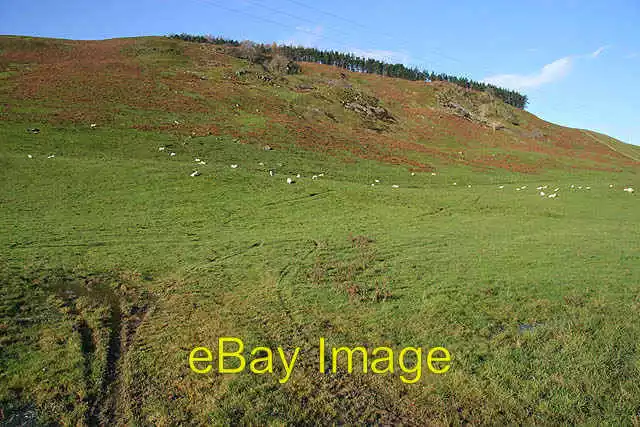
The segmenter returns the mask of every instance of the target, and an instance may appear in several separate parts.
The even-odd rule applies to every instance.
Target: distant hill
[[[586,169],[616,171],[639,166],[638,148],[597,133],[557,126],[505,103],[489,91],[478,91],[443,81],[425,82],[354,72],[328,65],[300,62],[294,70],[287,70],[287,61],[278,64],[278,47],[250,58],[241,45],[198,43],[162,37],[151,37],[85,41],[4,36],[0,40],[0,92],[9,102],[2,106],[1,120],[82,124],[97,122],[111,126],[141,130],[156,130],[188,135],[229,134],[245,143],[275,146],[289,144],[342,156],[364,158],[408,166],[414,170],[431,170],[451,164],[467,165],[475,170],[506,169],[517,172],[534,173],[547,169]]]

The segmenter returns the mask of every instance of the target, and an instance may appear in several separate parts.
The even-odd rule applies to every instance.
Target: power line
[[[272,24],[286,29],[299,31],[307,33],[315,37],[331,41],[347,49],[347,46],[343,43],[334,39],[330,38],[326,36],[300,27],[296,28],[292,28],[291,26],[275,20],[255,15],[242,10],[231,8],[209,0],[192,0],[195,1],[199,1],[199,2],[212,7],[215,7],[250,17],[256,20]]]

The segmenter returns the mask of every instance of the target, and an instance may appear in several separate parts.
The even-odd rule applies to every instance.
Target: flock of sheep
[[[552,191],[548,191],[548,185],[543,185],[536,188],[540,197],[553,199],[557,197],[561,187],[555,187]],[[569,188],[573,190],[591,190],[591,186],[577,186],[572,184]],[[288,184],[294,184],[296,179],[302,178],[300,174],[297,174],[295,178],[287,177],[285,182]],[[194,163],[202,165],[206,165],[206,162],[199,158],[195,158]],[[189,175],[192,177],[196,177],[200,175],[200,172],[196,169]],[[633,193],[634,189],[631,187],[626,187],[622,190],[628,193]],[[522,191],[527,189],[527,184],[516,188],[516,191]],[[325,175],[321,172],[320,174],[312,176],[313,181]],[[272,178],[276,174],[274,169],[270,169],[269,174]],[[375,186],[381,182],[379,179],[375,179],[371,186]],[[240,165],[236,164],[232,164],[229,166],[233,169],[237,169]],[[171,152],[168,154],[172,157],[176,156],[176,152]],[[396,189],[400,186],[396,184],[392,184],[391,187]],[[159,147],[159,151],[166,151],[166,147]],[[504,189],[506,185],[500,185],[497,189]],[[432,172],[430,176],[436,176],[436,172]],[[610,184],[608,188],[614,188],[614,184]],[[411,172],[411,176],[416,176],[415,172]],[[454,182],[452,185],[457,186],[458,182]],[[264,166],[264,162],[260,162],[259,165]],[[472,187],[469,183],[466,187],[470,188]]]

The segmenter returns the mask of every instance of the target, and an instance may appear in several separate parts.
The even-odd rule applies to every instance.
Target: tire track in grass
[[[55,283],[53,287],[61,299],[69,305],[71,312],[77,319],[76,327],[81,339],[81,349],[84,360],[84,376],[88,395],[87,399],[88,409],[85,420],[88,425],[107,425],[115,423],[118,418],[118,401],[120,385],[120,374],[123,357],[133,342],[139,325],[144,321],[150,305],[150,300],[143,303],[136,301],[128,315],[123,314],[124,298],[118,295],[106,284],[98,280],[86,280],[82,283],[74,278],[65,277]],[[80,297],[86,297],[91,301],[108,308],[109,314],[103,326],[109,331],[105,351],[105,366],[101,374],[99,390],[91,379],[96,349],[96,341],[97,331],[91,328],[86,320],[76,306],[76,300]]]

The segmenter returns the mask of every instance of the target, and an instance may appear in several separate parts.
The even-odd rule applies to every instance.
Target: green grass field
[[[530,175],[495,168],[481,173],[460,163],[412,174],[406,166],[355,158],[346,161],[330,154],[296,147],[284,132],[274,132],[271,152],[227,134],[191,137],[159,131],[132,130],[115,123],[96,126],[28,120],[8,115],[0,129],[0,422],[76,425],[106,423],[134,425],[327,424],[541,424],[638,425],[640,421],[640,220],[637,194],[621,191],[626,187],[640,187],[637,167],[615,172],[555,169]],[[333,346],[448,348],[452,358],[450,371],[440,376],[424,370],[418,383],[404,384],[399,371],[386,375],[353,372],[320,373],[316,364],[320,336]],[[196,346],[217,349],[218,337],[240,337],[247,346],[283,347],[287,355],[300,346],[299,362],[285,385],[279,364],[273,374],[196,374],[189,369],[189,352]],[[260,118],[245,117],[246,127],[266,126]],[[558,187],[557,198],[540,197],[539,185],[549,194]],[[24,131],[35,124],[42,130],[37,135]],[[157,111],[138,114],[152,122]]]

